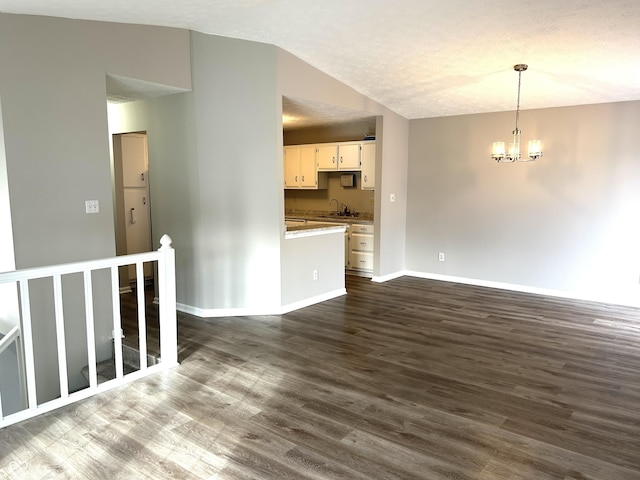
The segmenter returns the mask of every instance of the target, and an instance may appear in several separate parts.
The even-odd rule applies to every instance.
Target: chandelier
[[[521,83],[521,76],[523,71],[527,70],[528,65],[524,64],[516,64],[513,69],[518,73],[518,85],[517,104],[515,124],[515,128],[513,131],[513,141],[508,144],[508,149],[505,149],[505,142],[494,142],[491,157],[500,163],[516,162],[517,161],[523,162],[534,161],[542,156],[541,145],[540,140],[530,140],[528,143],[528,151],[526,157],[521,157],[520,139],[521,133],[519,126],[520,95]]]

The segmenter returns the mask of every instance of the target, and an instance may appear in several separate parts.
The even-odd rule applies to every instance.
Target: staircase
[[[123,373],[125,375],[140,370],[140,352],[136,349],[124,344],[122,345]],[[116,378],[115,359],[115,354],[112,358],[96,363],[97,379],[97,383],[99,384]],[[159,357],[147,354],[147,365],[150,366],[160,363]],[[88,365],[82,368],[81,372],[84,378],[88,381],[90,380],[89,367]]]

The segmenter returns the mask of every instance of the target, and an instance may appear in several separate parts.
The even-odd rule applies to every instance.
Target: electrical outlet
[[[444,262],[445,260],[445,253],[440,252],[438,256],[438,259],[440,262]]]
[[[99,213],[99,201],[97,200],[86,200],[85,203],[85,210],[87,214]]]
[[[395,202],[396,200],[396,195],[393,193],[391,193],[390,196],[390,202]]]
[[[370,198],[369,202],[372,207],[374,204],[375,199],[373,197],[371,198]]]
[[[313,280],[318,280],[319,275],[318,274],[318,270],[313,270],[312,274],[313,278]]]

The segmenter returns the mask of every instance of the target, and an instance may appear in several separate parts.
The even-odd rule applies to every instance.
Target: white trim
[[[133,291],[130,286],[126,286],[124,287],[120,287],[119,289],[119,293],[122,294],[130,293]]]
[[[276,307],[270,310],[258,308],[211,308],[205,309],[184,304],[176,303],[176,309],[180,312],[199,317],[204,318],[226,317],[243,316],[277,315],[281,313],[280,309]]]
[[[61,275],[77,273],[87,270],[97,270],[106,269],[115,266],[124,266],[141,262],[150,262],[157,261],[159,256],[156,251],[142,253],[125,255],[115,257],[56,265],[45,266],[5,272],[0,272],[0,282],[7,283],[49,277],[56,275]]]
[[[0,341],[0,354],[15,340],[20,336],[20,326],[15,326],[7,333],[3,335],[5,335]]]
[[[407,274],[405,271],[400,271],[381,276],[373,276],[371,280],[373,282],[379,283],[383,283],[403,276]]]
[[[286,313],[319,303],[348,294],[345,288],[340,289],[325,293],[324,294],[298,301],[281,307],[281,312],[282,314]]]
[[[492,288],[553,297],[610,304],[615,305],[635,307],[640,307],[640,299],[633,301],[622,301],[618,298],[614,298],[584,293],[563,291],[523,285],[453,276],[414,271],[405,271],[404,275],[420,278],[449,282]]]
[[[204,309],[180,303],[176,303],[177,311],[202,318],[213,318],[243,316],[255,316],[278,315],[283,314],[345,295],[347,292],[345,288],[342,288],[298,301],[293,303],[269,309],[253,308],[232,308],[210,309]]]

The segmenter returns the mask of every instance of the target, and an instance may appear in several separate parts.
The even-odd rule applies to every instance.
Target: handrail
[[[14,326],[0,341],[0,354],[14,341],[20,336],[20,329],[18,326]]]
[[[22,327],[16,326],[0,342],[0,352],[17,339],[18,358],[25,408],[15,413],[3,416],[1,395],[0,398],[0,428],[24,420],[160,371],[174,367],[178,364],[177,347],[177,329],[175,279],[175,254],[169,235],[163,235],[160,241],[161,246],[157,251],[58,265],[47,266],[0,273],[0,284],[16,283],[20,302],[20,320]],[[112,320],[110,324],[114,332],[121,331],[119,277],[119,266],[135,265],[137,274],[138,330],[140,361],[140,369],[126,374],[123,368],[123,349],[121,335],[113,335],[115,378],[98,383],[97,374],[96,341],[92,272],[99,270],[108,271],[111,278],[110,285],[100,294],[106,296],[109,291],[112,305]],[[38,353],[35,349],[32,319],[30,280],[51,278],[53,289],[53,314],[55,321],[55,333],[51,340],[56,342],[59,383],[59,395],[52,400],[39,401],[36,392],[40,387],[36,379],[35,358]],[[68,378],[67,349],[63,284],[62,279],[63,275],[82,273],[85,314],[86,343],[89,377],[88,387],[75,391],[70,391]],[[152,366],[147,365],[146,327],[143,266],[144,262],[157,262],[158,310],[160,333],[160,362]],[[34,308],[33,317],[41,309]]]
[[[158,259],[157,252],[145,252],[143,253],[133,254],[87,261],[40,267],[36,267],[13,271],[4,272],[0,272],[0,283],[6,283],[47,277],[55,275],[62,275],[81,272],[85,270],[92,270],[105,269],[114,266],[121,266],[143,262],[153,261]]]

